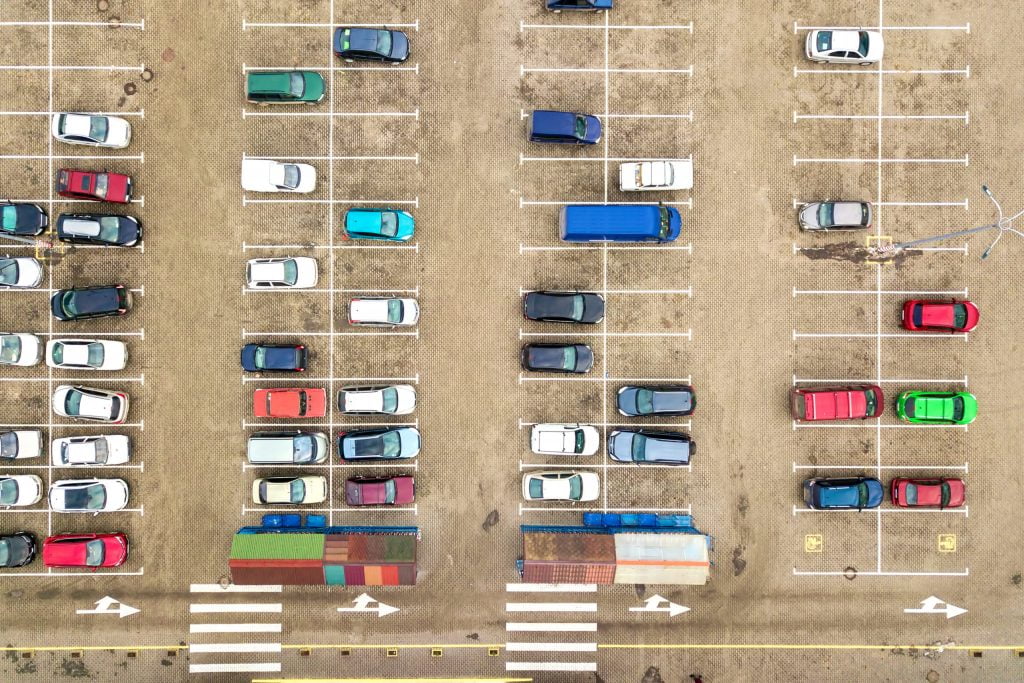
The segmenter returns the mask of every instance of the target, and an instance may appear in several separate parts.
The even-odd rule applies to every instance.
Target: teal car
[[[325,93],[324,79],[319,73],[311,71],[256,71],[248,73],[246,81],[246,98],[250,102],[262,105],[271,104],[313,104],[322,100]]]
[[[977,415],[978,407],[975,396],[967,392],[949,392],[905,391],[898,396],[896,406],[897,416],[912,423],[927,424],[966,425],[974,421]]]
[[[390,209],[352,208],[345,214],[344,229],[347,236],[353,239],[368,239],[405,242],[413,237],[415,226],[413,216],[407,211]]]

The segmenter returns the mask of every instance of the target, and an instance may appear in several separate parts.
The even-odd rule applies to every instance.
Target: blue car
[[[241,351],[241,364],[244,370],[249,372],[278,371],[303,372],[306,368],[308,354],[306,348],[302,345],[278,345],[246,344]]]
[[[599,11],[608,10],[613,7],[613,0],[545,0],[546,9],[557,13],[564,10],[571,11]]]
[[[879,479],[861,476],[852,478],[814,478],[806,480],[803,484],[804,501],[809,508],[819,510],[870,509],[880,507],[885,492]]]
[[[560,144],[596,144],[600,141],[602,133],[602,127],[599,119],[592,115],[569,112],[548,110],[533,110],[529,120],[529,140],[533,142]]]
[[[413,216],[408,211],[389,209],[353,208],[348,210],[345,216],[344,230],[348,237],[354,239],[369,239],[404,242],[412,238],[415,228]]]
[[[387,427],[381,428],[362,429],[338,433],[338,451],[343,461],[389,460],[415,458],[419,453],[421,441],[419,430],[413,427]]]
[[[333,51],[338,57],[350,62],[355,60],[400,63],[407,60],[410,53],[408,36],[403,31],[360,27],[340,27],[335,30],[333,40]]]

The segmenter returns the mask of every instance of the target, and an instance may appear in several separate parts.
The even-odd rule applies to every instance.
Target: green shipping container
[[[325,538],[323,534],[315,533],[265,533],[261,534],[237,534],[233,537],[230,558],[235,559],[321,559],[323,555]]]
[[[345,567],[341,565],[324,565],[324,572],[327,585],[338,585],[342,586],[346,585],[345,576]]]

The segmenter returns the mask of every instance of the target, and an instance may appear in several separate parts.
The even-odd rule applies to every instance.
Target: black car
[[[38,235],[42,233],[48,224],[48,217],[42,208],[35,204],[25,203],[0,202],[0,232],[16,235]]]
[[[128,247],[136,245],[141,238],[141,227],[138,220],[133,217],[101,214],[61,214],[57,219],[56,230],[58,239],[64,242],[76,244],[87,244],[105,246],[123,246]]]
[[[407,35],[402,31],[372,28],[340,27],[334,31],[333,50],[337,56],[348,61],[360,60],[399,63],[406,61],[409,56],[409,43]]]
[[[692,387],[687,385],[675,385],[673,386],[625,386],[619,389],[617,396],[617,409],[623,416],[687,416],[693,414],[695,407],[695,395]]]
[[[557,291],[534,291],[523,295],[523,314],[528,319],[538,321],[593,324],[601,322],[604,318],[605,302],[601,295],[589,292]]]
[[[521,363],[523,368],[530,371],[586,374],[593,366],[594,357],[590,346],[582,344],[533,343],[522,346]]]
[[[17,532],[9,535],[0,536],[0,568],[12,568],[25,566],[34,560],[37,547],[35,537],[29,532]]]
[[[611,459],[621,462],[630,462],[638,464],[688,465],[697,447],[688,434],[661,430],[639,429],[626,429],[622,430],[614,430],[608,435],[607,450]]]
[[[125,285],[118,285],[77,288],[59,290],[51,297],[51,309],[53,316],[60,320],[69,321],[93,318],[124,315],[130,310],[132,301],[131,293]]]

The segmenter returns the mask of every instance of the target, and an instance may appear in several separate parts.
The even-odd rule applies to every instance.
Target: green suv
[[[325,83],[320,73],[309,71],[257,71],[247,74],[246,95],[248,101],[257,104],[295,104],[299,103],[312,104],[322,100],[325,92]]]

